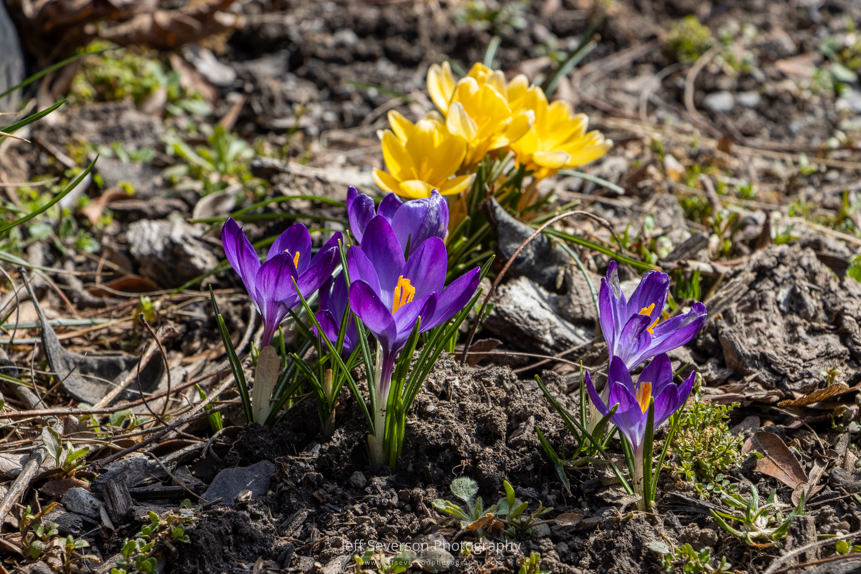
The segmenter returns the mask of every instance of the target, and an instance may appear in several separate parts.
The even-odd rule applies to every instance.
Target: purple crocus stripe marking
[[[707,317],[706,307],[697,301],[689,312],[663,322],[659,321],[665,306],[669,289],[669,276],[659,272],[648,272],[642,279],[628,302],[619,284],[618,269],[615,261],[610,262],[606,277],[602,278],[599,296],[599,320],[604,337],[608,345],[610,359],[620,357],[629,370],[651,358],[688,343],[697,335],[704,325]]]
[[[270,249],[266,259],[262,264],[252,245],[236,222],[230,217],[223,227],[222,241],[227,259],[240,276],[247,291],[263,320],[264,328],[262,344],[268,346],[278,326],[292,308],[300,302],[293,283],[294,278],[301,293],[306,298],[313,294],[332,274],[339,261],[338,244],[341,238],[340,233],[335,233],[317,254],[312,256],[310,234],[302,224],[292,226],[277,238]]]

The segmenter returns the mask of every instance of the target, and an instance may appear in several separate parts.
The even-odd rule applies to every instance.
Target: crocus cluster
[[[415,124],[396,111],[388,112],[391,129],[379,132],[387,171],[376,169],[373,178],[382,189],[407,198],[428,197],[434,188],[444,195],[456,195],[468,189],[475,180],[477,165],[491,152],[509,150],[514,153],[517,165],[532,171],[533,183],[554,174],[561,168],[572,168],[591,162],[605,154],[613,145],[598,131],[587,132],[588,118],[582,114],[573,115],[570,105],[561,101],[550,103],[541,87],[530,84],[525,75],[518,75],[508,82],[502,73],[476,62],[465,77],[457,79],[447,63],[431,65],[427,75],[427,90],[438,111],[429,112]]]
[[[609,266],[606,277],[602,279],[599,295],[599,317],[601,328],[609,350],[609,366],[607,386],[601,395],[597,392],[589,374],[584,375],[590,398],[599,412],[606,416],[616,407],[611,418],[629,444],[634,457],[635,490],[642,490],[643,457],[652,457],[652,452],[643,452],[650,408],[652,411],[654,428],[658,428],[684,405],[691,391],[695,376],[693,371],[679,387],[673,381],[674,375],[669,358],[666,353],[689,342],[699,333],[706,321],[707,311],[703,303],[695,302],[688,312],[667,320],[661,320],[669,291],[669,277],[663,273],[653,271],[646,273],[628,301],[619,284],[617,264],[614,260]],[[642,371],[634,384],[630,371],[648,359],[653,359]]]
[[[337,232],[313,255],[310,233],[301,223],[290,227],[273,242],[266,259],[262,262],[244,232],[232,218],[225,223],[221,237],[227,259],[240,276],[250,297],[263,319],[262,356],[272,354],[271,343],[276,330],[289,313],[319,290],[319,311],[314,315],[316,337],[337,341],[343,321],[347,320],[340,355],[348,356],[359,346],[360,338],[356,316],[377,341],[376,373],[372,383],[376,392],[374,436],[379,446],[386,428],[386,405],[395,362],[418,324],[419,332],[427,332],[446,324],[472,299],[480,278],[480,269],[476,267],[445,286],[448,257],[444,241],[449,221],[448,203],[435,188],[420,199],[404,202],[394,193],[387,195],[377,206],[372,198],[350,187],[347,196],[347,213],[351,234],[355,242],[346,254],[347,269],[333,275],[341,259],[339,250],[344,238]]]

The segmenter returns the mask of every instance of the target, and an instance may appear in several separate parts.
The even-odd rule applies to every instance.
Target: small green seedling
[[[353,556],[357,566],[357,572],[364,574],[398,574],[408,569],[416,557],[415,551],[407,550],[402,550],[397,554],[393,556],[386,556],[383,552],[370,549],[361,554]],[[360,569],[366,565],[372,568]]]
[[[48,425],[42,431],[41,438],[50,455],[54,458],[57,467],[62,473],[63,477],[73,477],[77,469],[85,462],[83,458],[87,453],[90,448],[84,447],[76,450],[68,440],[64,449],[61,439],[58,433]]]
[[[503,482],[506,493],[506,497],[500,500],[496,505],[498,517],[506,525],[506,533],[513,537],[518,538],[530,536],[535,528],[551,521],[537,519],[552,510],[552,508],[546,508],[540,501],[537,509],[530,513],[525,513],[529,503],[517,499],[514,489],[508,481]]]
[[[450,489],[453,495],[465,503],[465,508],[443,499],[438,499],[433,502],[434,508],[441,512],[445,513],[460,519],[461,528],[467,528],[487,515],[495,513],[497,509],[496,505],[484,509],[482,498],[477,496],[479,487],[476,481],[466,477],[461,477],[451,482]]]
[[[776,489],[772,490],[764,506],[759,506],[759,495],[755,486],[750,485],[751,494],[749,500],[745,500],[739,493],[726,493],[720,498],[724,503],[736,510],[729,512],[710,510],[711,514],[726,532],[744,540],[748,545],[759,548],[780,547],[779,540],[787,534],[789,527],[797,515],[803,514],[805,502],[805,493],[803,493],[797,507],[784,519],[781,509],[789,506],[776,500]]]
[[[518,574],[550,574],[551,570],[544,570],[540,569],[540,564],[541,558],[539,553],[531,552],[528,558],[526,558],[518,570]]]
[[[720,562],[715,566],[711,548],[705,547],[698,552],[689,544],[684,544],[679,547],[672,548],[662,541],[654,541],[647,544],[647,547],[657,553],[662,555],[662,566],[667,573],[701,574],[732,574],[731,566],[725,557],[721,557]]]

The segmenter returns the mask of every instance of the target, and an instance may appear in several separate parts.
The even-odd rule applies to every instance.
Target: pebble
[[[239,494],[246,490],[250,491],[250,499],[255,499],[261,497],[268,491],[270,478],[276,471],[276,466],[271,462],[265,460],[247,467],[230,468],[220,471],[202,497],[209,501],[222,498],[221,504],[231,505]]]
[[[425,571],[434,574],[446,571],[455,563],[455,559],[453,555],[444,549],[437,546],[429,546],[416,557],[415,562]]]
[[[101,500],[83,488],[76,487],[68,490],[62,497],[62,503],[68,511],[88,517],[97,520],[100,518],[100,509],[103,504]]]
[[[749,91],[747,92],[742,92],[737,95],[737,102],[742,106],[749,108],[756,108],[760,103],[762,99],[760,94],[755,91]]]
[[[362,472],[358,471],[355,471],[350,478],[350,483],[355,487],[360,489],[365,487],[368,481]]]
[[[703,99],[703,106],[715,112],[722,113],[728,113],[735,107],[735,98],[732,93],[725,91],[720,91],[718,92],[710,93]]]

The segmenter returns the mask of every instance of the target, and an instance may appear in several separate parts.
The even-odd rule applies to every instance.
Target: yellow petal
[[[447,113],[449,104],[455,89],[456,82],[448,62],[444,62],[441,66],[435,64],[429,67],[427,78],[427,85],[428,91],[434,103],[443,114]]]
[[[571,158],[569,154],[563,151],[551,151],[549,152],[537,152],[533,154],[533,161],[540,166],[552,169],[559,169],[567,165]]]
[[[477,125],[475,121],[471,119],[460,102],[453,102],[450,107],[446,124],[450,132],[463,138],[467,141],[471,141],[477,136]]]
[[[409,180],[400,183],[400,190],[399,195],[412,199],[420,199],[429,197],[434,187],[426,182],[419,180]]]
[[[373,178],[378,187],[387,192],[399,194],[400,191],[398,182],[389,174],[379,169],[375,169],[373,173]]]
[[[526,97],[529,86],[529,82],[526,76],[521,74],[514,77],[507,85],[507,98],[512,109],[512,111],[518,111],[521,109],[524,98]]]
[[[455,195],[471,187],[476,177],[476,174],[469,174],[456,177],[449,180],[439,187],[438,190],[441,195]]]
[[[611,140],[605,140],[599,144],[587,147],[571,155],[571,158],[568,164],[568,167],[575,167],[584,165],[593,161],[603,156],[611,149],[613,144]]]
[[[465,77],[458,81],[452,97],[453,101],[458,101],[462,103],[470,101],[478,94],[480,87],[477,81],[471,77]]]
[[[385,163],[393,177],[399,181],[415,178],[416,169],[413,161],[404,145],[390,130],[386,130],[383,135],[382,148]]]
[[[408,139],[409,135],[413,129],[414,124],[407,119],[404,115],[395,110],[388,111],[388,117],[389,123],[393,132],[400,141],[404,142]]]
[[[539,150],[539,141],[534,127],[516,141],[511,143],[510,147],[518,154],[530,155]]]
[[[519,112],[512,120],[503,133],[498,136],[495,141],[491,144],[490,148],[495,149],[505,146],[517,141],[529,131],[534,121],[534,112],[530,110]]]
[[[493,73],[493,70],[489,68],[482,63],[476,62],[471,68],[467,75],[468,76],[474,78],[480,82],[478,83],[483,83],[487,76]]]
[[[486,77],[486,84],[492,87],[505,98],[508,99],[508,92],[505,78],[502,72],[497,70],[493,72]]]

